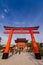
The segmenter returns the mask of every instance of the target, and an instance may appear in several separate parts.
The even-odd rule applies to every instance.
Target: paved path
[[[2,60],[0,57],[0,65],[43,65],[43,59],[41,60],[36,60],[33,56],[32,54],[28,53],[22,53],[19,55],[20,54],[16,54],[12,56],[7,59]]]

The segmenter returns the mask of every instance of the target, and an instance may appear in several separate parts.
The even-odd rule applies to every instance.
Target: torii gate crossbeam
[[[34,27],[12,27],[4,26],[5,31],[4,34],[9,34],[8,40],[6,46],[5,50],[4,48],[4,52],[2,58],[3,59],[7,59],[8,57],[10,46],[11,41],[13,33],[14,34],[30,34],[31,36],[33,47],[36,60],[37,59],[41,59],[41,56],[38,48],[34,37],[34,34],[39,34],[39,32],[37,31],[39,27],[40,26]],[[6,30],[7,30],[7,31],[6,32]]]

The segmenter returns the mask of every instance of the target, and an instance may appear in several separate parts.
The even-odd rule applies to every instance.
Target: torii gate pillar
[[[32,41],[33,48],[36,60],[37,59],[41,59],[41,56],[37,45],[35,40],[33,31],[30,29],[30,33]]]
[[[3,54],[2,59],[7,59],[9,54],[10,45],[13,33],[13,30],[11,28],[8,39],[6,46],[6,47]]]

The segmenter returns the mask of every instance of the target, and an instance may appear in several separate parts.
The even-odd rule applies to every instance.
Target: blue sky
[[[27,27],[40,26],[39,29],[40,34],[36,34],[35,37],[35,39],[39,42],[43,42],[43,0],[0,0],[0,35],[2,38],[2,43],[6,43],[8,38],[8,34],[5,35],[3,32],[4,32],[4,30],[3,26],[7,26],[18,27]],[[20,34],[22,35],[20,35],[16,34],[18,35],[13,35],[12,42],[10,43],[14,43],[14,40],[17,38],[24,37],[30,41],[31,41],[31,39],[30,35],[25,34],[27,35]],[[5,38],[5,39],[4,40],[4,38]]]

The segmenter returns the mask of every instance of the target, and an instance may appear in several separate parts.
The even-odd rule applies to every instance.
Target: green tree
[[[28,41],[27,46],[28,47],[29,47],[31,48],[27,51],[32,52],[33,52],[33,46],[31,42],[29,43]]]

